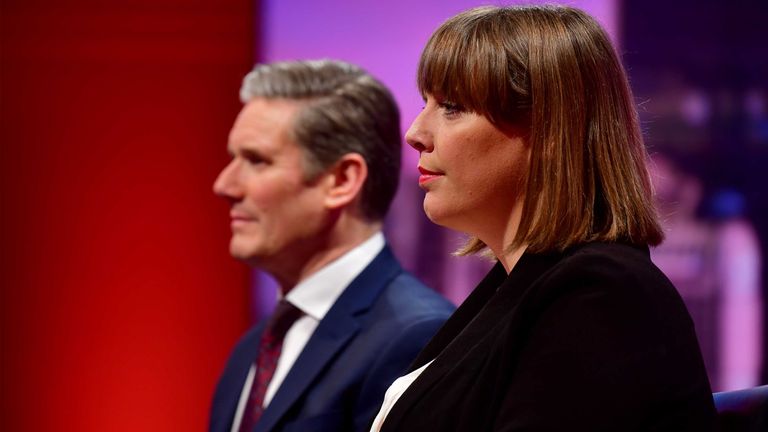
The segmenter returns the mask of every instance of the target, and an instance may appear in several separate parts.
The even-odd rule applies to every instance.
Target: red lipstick
[[[443,175],[443,173],[432,171],[422,167],[423,166],[418,166],[418,168],[420,175],[418,180],[420,186]]]

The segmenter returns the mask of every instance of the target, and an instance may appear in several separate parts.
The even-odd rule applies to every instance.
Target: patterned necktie
[[[282,346],[284,337],[288,330],[297,319],[302,316],[302,312],[287,301],[281,300],[266,325],[261,337],[258,355],[256,362],[256,373],[239,430],[241,432],[251,432],[258,421],[263,411],[263,404],[268,385],[274,374]]]

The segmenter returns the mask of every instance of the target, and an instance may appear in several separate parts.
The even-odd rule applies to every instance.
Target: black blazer
[[[711,392],[691,320],[678,293],[664,275],[651,263],[647,249],[618,244],[593,243],[571,249],[561,254],[524,254],[509,276],[498,263],[413,362],[412,370],[436,359],[401,397],[385,420],[382,431],[521,431],[602,430],[620,431],[643,430],[696,431],[712,430],[715,414]]]

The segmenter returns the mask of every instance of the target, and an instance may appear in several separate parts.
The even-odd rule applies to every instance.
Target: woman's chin
[[[426,216],[434,223],[440,225],[440,217],[441,213],[439,210],[439,206],[435,206],[428,197],[425,197],[423,204],[423,209]]]
[[[430,203],[425,199],[423,208],[426,216],[435,224],[448,228],[456,230],[461,230],[457,225],[457,218],[455,212],[451,212],[447,209],[434,203]]]

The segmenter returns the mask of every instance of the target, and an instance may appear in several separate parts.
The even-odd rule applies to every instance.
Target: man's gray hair
[[[307,104],[296,115],[292,129],[293,137],[299,146],[305,150],[308,177],[314,177],[334,164],[345,154],[358,153],[364,158],[368,166],[368,176],[363,187],[361,199],[361,209],[365,216],[373,220],[383,219],[397,190],[401,156],[401,142],[399,112],[393,97],[384,85],[360,68],[344,61],[316,60],[281,62],[257,65],[244,79],[239,96],[244,103],[256,98],[301,100]]]

